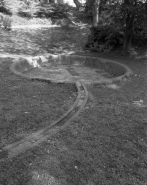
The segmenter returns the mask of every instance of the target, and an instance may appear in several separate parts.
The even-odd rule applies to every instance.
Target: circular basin
[[[22,58],[17,62],[12,64],[11,69],[14,73],[23,77],[31,79],[46,80],[51,81],[49,82],[66,83],[75,83],[76,81],[80,81],[85,83],[86,84],[108,84],[117,83],[121,81],[126,80],[132,73],[132,71],[126,66],[117,62],[105,59],[94,57],[89,56],[67,55],[57,55],[49,54],[45,56],[30,57],[26,58]]]

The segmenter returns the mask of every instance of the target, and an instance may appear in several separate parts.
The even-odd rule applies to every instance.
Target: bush
[[[9,29],[11,28],[12,24],[12,20],[10,16],[6,15],[0,13],[0,24],[3,25],[4,28]]]
[[[4,28],[9,29],[11,28],[12,24],[12,20],[9,16],[5,15],[7,16],[4,16],[3,20],[3,24]]]
[[[144,28],[140,28],[136,26],[133,30],[132,35],[132,44],[136,45],[140,47],[145,46],[147,46],[147,41],[146,30]]]
[[[108,52],[113,49],[119,46],[123,43],[123,36],[119,29],[117,30],[109,26],[102,26],[98,25],[97,27],[91,27],[90,34],[88,38],[88,40],[85,46],[86,48],[91,50],[91,51]]]
[[[7,14],[8,15],[12,15],[12,12],[11,14],[10,10],[3,6],[0,6],[0,12],[3,13]]]
[[[35,16],[36,8],[37,7],[39,3],[36,3],[32,1],[28,1],[21,3],[21,5],[18,9],[17,14],[22,17],[24,17],[31,18]]]
[[[22,17],[31,18],[32,16],[31,12],[29,11],[19,10],[18,15]]]
[[[39,6],[36,8],[36,12],[35,13],[36,17],[44,17],[54,19],[63,19],[68,17],[67,14],[67,13],[69,9],[69,5],[67,4],[59,3],[55,3],[53,4],[46,4]]]

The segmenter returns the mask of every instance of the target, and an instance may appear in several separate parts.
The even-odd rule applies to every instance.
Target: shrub
[[[0,6],[0,12],[4,13],[8,15],[12,15],[12,12],[11,14],[10,10],[3,6]]]
[[[53,19],[60,19],[67,18],[67,13],[69,9],[69,5],[67,4],[59,3],[56,3],[52,4],[44,4],[40,6],[39,5],[36,9],[35,15],[38,17],[45,17]]]
[[[142,46],[146,46],[147,45],[147,41],[146,30],[145,29],[140,27],[140,28],[136,26],[137,27],[134,27],[132,34],[132,44],[142,47]]]
[[[12,25],[12,19],[8,16],[6,15],[3,19],[3,24],[4,28],[10,29]]]
[[[92,51],[107,52],[121,45],[123,41],[123,36],[120,30],[112,28],[113,27],[107,26],[102,26],[98,25],[97,27],[91,27],[90,34],[88,38],[88,40],[85,46],[88,49],[92,50]]]
[[[4,28],[10,29],[12,25],[12,20],[10,16],[6,15],[0,13],[0,22],[2,26],[3,24]]]
[[[17,14],[22,17],[25,17],[30,18],[34,17],[36,11],[36,7],[37,7],[39,3],[32,1],[25,1],[27,2],[22,2],[20,8],[19,6]]]

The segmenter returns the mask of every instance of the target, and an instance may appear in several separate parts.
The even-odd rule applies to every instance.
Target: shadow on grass
[[[28,29],[22,29],[14,30],[10,32],[6,32],[5,30],[1,30],[0,37],[1,35],[0,44],[0,52],[3,53],[16,54],[23,55],[21,54],[32,55],[37,55],[47,53],[56,53],[54,54],[63,53],[68,53],[78,51],[82,51],[82,47],[83,47],[86,40],[87,34],[87,28],[85,27],[70,27],[65,27],[58,28],[38,29],[34,30]]]
[[[143,100],[147,104],[147,95],[146,91],[147,87],[146,70],[147,69],[146,62],[141,60],[136,61],[124,57],[101,54],[91,54],[101,57],[105,57],[128,65],[134,72],[134,76],[128,81],[120,86],[119,90],[108,89],[107,87],[96,85],[87,87],[91,95],[85,109],[75,121],[73,122],[65,129],[39,146],[20,155],[10,160],[0,163],[0,184],[5,185],[45,185],[49,184],[58,185],[99,185],[145,185],[147,181],[147,159],[146,155],[147,151],[147,125],[146,107],[139,107],[134,105],[133,101]],[[69,48],[75,53],[79,42],[80,48],[83,41],[83,39],[79,37],[77,32],[76,38],[80,41],[75,41],[74,31],[65,29],[62,33],[60,30],[51,30],[57,34],[49,38],[44,33],[42,39],[40,32],[38,35],[39,40],[36,41],[32,34],[28,33],[36,45],[31,45],[30,50],[35,55],[35,47],[42,48],[41,52],[47,52],[46,48],[53,49],[53,53],[59,53],[65,51],[67,45],[67,51]],[[25,44],[22,45],[23,51],[25,53]],[[27,35],[23,37],[27,40]],[[47,45],[43,46],[45,42]]]
[[[86,106],[84,111],[66,128],[53,137],[48,139],[48,140],[37,147],[18,156],[9,161],[1,163],[0,168],[1,175],[0,184],[15,185],[21,184],[30,185],[45,185],[50,184],[63,185],[98,185],[96,184],[112,185],[116,184],[123,185],[145,185],[147,180],[147,160],[146,156],[147,148],[147,126],[146,107],[140,107],[133,104],[134,101],[141,100],[147,105],[147,100],[146,91],[147,87],[146,74],[146,64],[138,61],[135,62],[127,59],[122,58],[118,61],[121,62],[128,63],[129,67],[134,70],[135,73],[132,79],[121,85],[118,90],[109,89],[106,87],[98,85],[88,86],[88,89],[90,93],[89,101]],[[112,55],[110,59],[115,59]]]

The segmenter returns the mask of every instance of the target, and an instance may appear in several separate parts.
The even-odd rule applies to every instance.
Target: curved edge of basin
[[[21,153],[34,147],[40,143],[44,141],[48,138],[60,131],[60,130],[65,128],[71,121],[73,121],[76,116],[82,111],[86,104],[88,99],[88,92],[85,86],[82,82],[77,82],[75,83],[77,90],[78,94],[76,99],[72,106],[61,116],[61,117],[54,121],[50,124],[44,128],[40,130],[33,133],[17,142],[15,142],[6,146],[3,147],[0,151],[0,162],[5,160],[10,159]]]
[[[97,67],[104,68],[106,72],[107,71],[108,71],[116,75],[116,77],[110,78],[105,78],[100,80],[94,81],[93,80],[92,84],[107,84],[120,83],[121,81],[125,81],[130,77],[133,75],[133,71],[130,68],[123,64],[119,63],[115,61],[102,58],[89,56],[88,55],[84,56],[75,55],[71,55],[71,64],[73,64],[75,63],[74,60],[80,60],[80,63],[85,64],[90,67]],[[84,57],[84,61],[83,59]]]
[[[19,60],[19,61],[12,64],[10,68],[13,73],[20,76],[25,78],[32,79],[45,80],[40,78],[30,77],[24,74],[23,73],[28,70],[42,66],[47,63],[52,63],[61,65],[85,65],[89,67],[93,67],[97,68],[98,67],[102,68],[106,71],[111,73],[115,75],[117,77],[108,78],[104,78],[100,80],[87,80],[92,84],[108,84],[119,83],[122,81],[126,81],[133,73],[131,69],[125,65],[114,61],[101,58],[93,57],[89,56],[69,55],[61,54],[57,55],[49,54],[45,56],[40,56],[24,58]],[[70,81],[67,80],[59,81],[51,79],[46,79],[49,81],[55,83],[75,83],[75,81],[69,80]],[[81,80],[83,82],[87,83],[87,81]]]
[[[60,118],[41,130],[38,131],[29,135],[28,137],[23,139],[19,141],[6,146],[0,151],[0,156],[4,153],[4,157],[0,158],[0,161],[7,160],[5,159],[11,158],[37,145],[46,139],[46,138],[51,136],[56,133],[70,123],[83,109],[88,99],[88,92],[86,88],[86,87],[82,81],[78,81],[73,83],[76,85],[76,86],[78,94],[76,99],[75,101],[64,115],[63,114]],[[132,72],[128,67],[122,64],[112,61],[95,57],[91,57],[74,55],[54,55],[50,54],[46,56],[30,57],[29,57],[21,59],[17,62],[13,63],[10,67],[10,70],[15,74],[21,77],[26,78],[30,80],[34,79],[22,73],[24,73],[24,72],[43,65],[44,64],[48,62],[53,62],[59,64],[64,64],[69,65],[73,64],[77,65],[82,65],[86,63],[90,65],[92,61],[96,67],[99,65],[103,66],[104,63],[106,65],[113,70],[115,65],[115,71],[117,68],[117,72],[119,72],[120,76],[106,80],[105,79],[100,81],[94,82],[96,84],[108,84],[116,82],[121,81],[131,76]],[[56,81],[51,81],[47,79],[42,79],[40,80],[44,80],[48,82],[58,82]],[[39,80],[41,79],[36,79]]]
[[[109,68],[110,67],[108,71],[110,70],[111,71],[115,74],[116,72],[116,75],[119,75],[115,77],[102,80],[99,83],[98,81],[94,84],[108,84],[119,83],[123,81],[125,81],[130,77],[133,75],[133,71],[130,68],[123,64],[119,63],[115,61],[105,59],[101,58],[99,58],[100,62],[107,64],[109,64]],[[93,58],[95,58],[94,56]]]

